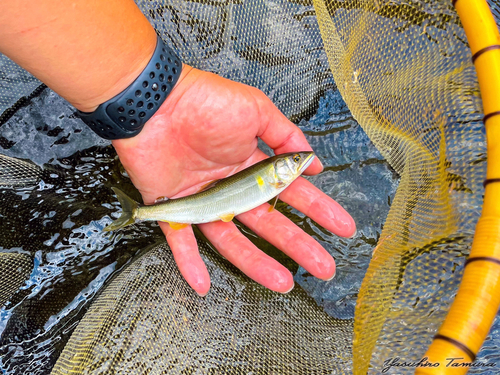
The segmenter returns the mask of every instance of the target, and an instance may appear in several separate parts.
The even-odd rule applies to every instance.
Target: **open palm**
[[[160,195],[171,198],[193,194],[208,182],[226,177],[267,157],[257,147],[258,136],[279,154],[294,151],[306,151],[311,149],[302,132],[283,115],[261,91],[185,65],[181,77],[169,97],[157,112],[147,123],[139,135],[133,138],[113,141],[114,146],[123,164],[134,184],[140,191],[146,204],[152,204]],[[264,204],[246,213],[237,216],[238,220],[291,257],[313,275],[322,279],[329,279],[335,275],[334,259],[311,237],[277,211],[268,212],[269,204]],[[237,228],[232,222],[225,223],[221,221],[199,225],[200,229],[222,255],[254,280],[272,290],[285,293],[293,288],[293,277],[287,269],[254,246]],[[352,236],[355,231],[354,221],[343,208],[303,178],[299,178],[280,195],[280,199],[293,206],[335,234],[346,237]],[[175,231],[166,223],[160,223],[181,272],[187,281],[199,295],[205,295],[210,287],[210,277],[200,256],[191,226]],[[306,170],[306,174],[317,174],[323,169],[317,158]]]

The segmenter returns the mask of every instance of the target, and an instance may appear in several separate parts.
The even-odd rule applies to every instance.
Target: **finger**
[[[351,237],[355,235],[356,231],[356,226],[353,218],[347,213],[343,207],[304,178],[299,177],[286,189],[280,194],[279,198],[283,201],[289,204],[309,217],[317,223],[338,236],[345,237]]]
[[[159,224],[166,237],[168,243],[172,251],[176,263],[181,273],[189,285],[201,296],[205,296],[208,292],[210,288],[210,278],[206,267],[199,253],[198,246],[193,232],[192,225],[178,230],[172,229],[168,223],[159,222]]]
[[[233,264],[249,277],[258,283],[271,290],[282,293],[286,293],[293,289],[294,284],[293,277],[289,271],[281,264],[261,251],[247,238],[239,231],[233,222],[226,223],[219,221],[217,222],[209,223],[198,226],[207,238],[225,258]]]
[[[269,242],[289,256],[315,277],[325,280],[331,280],[335,275],[335,262],[331,255],[317,242],[300,228],[282,214],[275,210],[269,212],[270,204],[265,204],[245,213],[238,215],[237,219],[255,232],[259,236],[263,238]]]
[[[267,106],[269,122],[263,124],[258,135],[267,145],[274,149],[275,154],[279,154],[296,151],[312,151],[312,149],[301,130],[289,120],[269,101]],[[315,158],[309,167],[303,172],[307,175],[312,175],[320,173],[323,169],[323,166],[318,158]]]
[[[297,209],[331,232],[339,236],[351,238],[356,232],[356,226],[354,220],[341,205],[325,194],[304,178],[299,177],[287,188],[280,194],[279,198]],[[256,155],[258,159],[264,159],[267,157],[262,151],[258,150]]]

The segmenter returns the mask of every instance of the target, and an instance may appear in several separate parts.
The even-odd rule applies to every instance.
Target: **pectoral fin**
[[[287,185],[283,182],[281,181],[277,181],[279,182],[271,183],[269,184],[271,185],[277,189],[279,189],[284,187]]]
[[[279,196],[279,193],[276,197],[275,196],[271,202],[271,205],[268,210],[270,212],[272,212],[274,210],[278,200]]]
[[[220,216],[221,221],[225,222],[229,222],[233,220],[234,216],[234,214],[228,214]]]
[[[167,221],[170,227],[174,230],[179,230],[184,228],[188,226],[190,224],[181,223],[171,222]]]

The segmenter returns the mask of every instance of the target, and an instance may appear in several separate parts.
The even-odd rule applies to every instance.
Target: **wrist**
[[[128,83],[144,69],[156,46],[156,34],[154,29],[133,0],[100,0],[74,1],[36,0],[38,1],[12,1],[2,2],[0,16],[0,51],[27,70],[78,109],[85,111],[90,111],[126,88]]]
[[[153,116],[148,120],[139,134],[133,137],[112,140],[112,144],[118,153],[127,152],[132,152],[136,148],[138,144],[148,143],[149,141],[143,142],[147,139],[155,139],[161,132],[164,136],[164,133],[169,132],[169,121],[170,113],[174,108],[177,102],[182,96],[183,94],[193,82],[190,78],[194,74],[188,74],[198,70],[186,64],[182,64],[182,70],[178,80],[167,98]]]
[[[98,106],[124,91],[144,70],[151,58],[155,50],[156,44],[156,35],[154,32],[147,38],[145,38],[145,44],[139,48],[133,46],[124,52],[119,56],[115,56],[112,61],[107,62],[100,60],[95,66],[91,67],[92,71],[86,75],[87,83],[74,98],[67,98],[71,105],[82,112],[94,112]]]
[[[161,38],[157,36],[155,50],[143,71],[123,90],[116,95],[102,103],[92,112],[79,111],[80,118],[95,132],[103,138],[111,140],[135,137],[141,131],[148,120],[154,115],[169,96],[177,82],[182,72],[182,64],[175,52],[163,42]]]

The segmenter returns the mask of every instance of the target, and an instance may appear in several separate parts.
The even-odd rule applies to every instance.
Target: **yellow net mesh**
[[[485,173],[485,143],[478,121],[481,110],[475,74],[465,36],[455,12],[449,2],[417,3],[390,1],[354,1],[340,2],[317,0],[315,6],[325,46],[336,83],[354,116],[383,155],[401,176],[401,181],[393,204],[358,296],[355,319],[354,358],[355,373],[366,373],[371,360],[374,368],[381,369],[384,360],[397,354],[409,361],[419,361],[449,307],[449,298],[455,293],[460,272],[453,274],[449,271],[464,263],[462,258],[468,251],[482,201],[482,183]],[[404,341],[398,345],[398,337]]]

